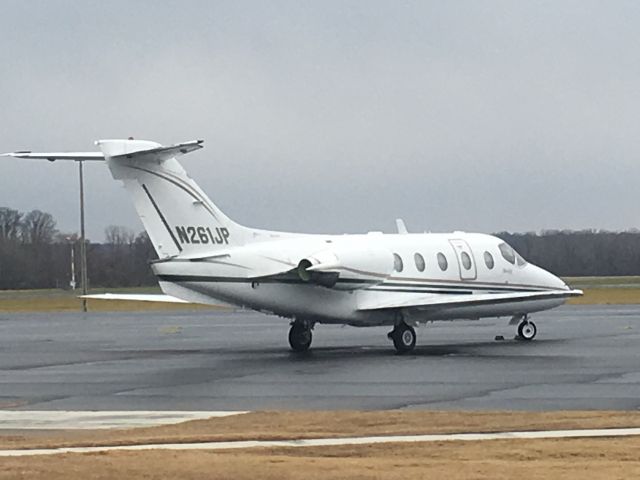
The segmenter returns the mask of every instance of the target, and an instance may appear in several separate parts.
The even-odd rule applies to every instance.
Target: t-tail
[[[249,230],[230,220],[208,197],[188,175],[176,157],[202,148],[202,140],[166,147],[154,142],[137,140],[101,140],[96,143],[101,150],[114,178],[122,181],[126,189],[132,196],[136,210],[160,258],[179,256],[189,257],[212,253],[231,246],[244,244]]]
[[[198,140],[165,147],[155,142],[128,139],[130,140],[101,140],[96,142],[102,152],[39,152],[23,151],[13,152],[5,155],[19,158],[82,161],[106,161],[115,179],[122,180],[127,190],[132,196],[138,213],[160,258],[179,256],[188,258],[214,255],[231,246],[242,246],[258,232],[238,225],[221,212],[191,178],[175,158],[201,148],[203,141]]]

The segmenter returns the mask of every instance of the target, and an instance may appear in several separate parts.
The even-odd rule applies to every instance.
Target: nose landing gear
[[[536,336],[537,332],[537,328],[534,322],[530,321],[528,315],[522,315],[518,316],[514,316],[510,322],[511,324],[518,323],[517,332],[517,339],[524,341],[529,341],[533,340]]]

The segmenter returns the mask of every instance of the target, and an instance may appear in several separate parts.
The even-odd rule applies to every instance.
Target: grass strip
[[[68,454],[45,457],[3,458],[0,467],[0,480],[19,478],[58,480],[128,478],[219,479],[253,480],[261,479],[380,479],[434,478],[463,479],[561,478],[587,480],[605,478],[637,478],[640,474],[640,437],[623,438],[522,440],[501,440],[477,442],[453,442],[298,448],[270,448],[220,452],[200,451],[167,451],[115,452],[95,454]],[[245,436],[278,438],[287,437],[338,436],[419,432],[424,433],[446,433],[466,431],[536,430],[562,428],[594,428],[639,425],[639,412],[468,412],[378,411],[374,412],[259,412],[240,416],[188,422],[177,425],[124,431],[104,432],[82,432],[86,442],[103,442],[107,439],[131,442],[132,438],[154,438],[174,441],[180,438],[209,438],[232,439]],[[66,432],[66,438],[60,433],[41,432],[28,435],[30,443],[50,443],[57,434],[57,442],[78,443],[79,438],[71,438],[76,432]]]

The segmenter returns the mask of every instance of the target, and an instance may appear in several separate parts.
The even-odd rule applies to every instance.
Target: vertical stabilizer
[[[137,212],[160,258],[179,255],[202,254],[245,243],[247,229],[235,223],[214,205],[208,197],[187,174],[175,157],[202,148],[202,141],[195,141],[166,147],[154,142],[135,140],[101,140],[96,143],[102,151],[114,178],[123,181],[126,189],[132,195]]]

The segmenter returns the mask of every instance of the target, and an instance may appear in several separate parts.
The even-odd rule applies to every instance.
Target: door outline
[[[450,239],[449,241],[455,253],[459,269],[459,275],[461,280],[473,280],[477,279],[477,267],[474,255],[469,245],[465,240],[459,239]],[[463,268],[461,256],[462,252],[466,252],[469,256],[471,260],[471,267],[468,271]]]

